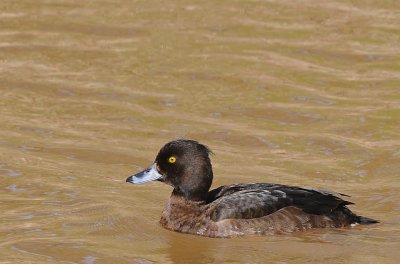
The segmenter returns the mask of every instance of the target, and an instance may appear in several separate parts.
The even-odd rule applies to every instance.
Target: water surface
[[[398,263],[400,259],[400,7],[398,1],[319,1],[313,0],[291,1],[98,1],[19,1],[5,0],[0,3],[0,147],[0,262],[5,263],[246,263],[303,263],[307,262],[346,263]],[[238,182],[272,182],[329,189],[352,195],[353,211],[382,221],[379,225],[332,230],[322,230],[268,237],[251,237],[231,239],[211,239],[175,233],[162,229],[158,223],[165,202],[172,189],[158,182],[136,187],[125,183],[126,177],[151,163],[164,142],[181,137],[196,139],[208,145],[214,152],[213,160],[215,179],[213,186]]]

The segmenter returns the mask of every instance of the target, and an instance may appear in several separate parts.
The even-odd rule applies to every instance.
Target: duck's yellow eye
[[[168,159],[169,163],[175,163],[176,161],[176,157],[172,156]]]

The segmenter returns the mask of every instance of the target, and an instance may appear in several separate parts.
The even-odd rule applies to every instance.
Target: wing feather
[[[219,221],[225,219],[248,219],[261,217],[273,213],[278,210],[287,206],[295,206],[302,209],[304,212],[318,215],[331,213],[335,209],[352,203],[336,197],[343,194],[313,189],[309,189],[295,186],[289,186],[276,184],[262,183],[256,183],[254,184],[238,184],[222,186],[209,192],[207,199],[208,206],[207,210],[210,216],[213,221]]]

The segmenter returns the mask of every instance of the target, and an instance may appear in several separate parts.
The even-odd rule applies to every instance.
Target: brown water
[[[398,0],[330,1],[311,0],[295,1],[278,0],[262,1],[69,1],[53,0],[27,1],[1,0],[0,5],[0,239],[0,263],[7,263],[212,263],[302,263],[307,262],[348,263],[400,263],[400,5]],[[136,186],[124,183],[126,177],[151,163],[164,142],[180,137],[196,139],[210,146],[214,152],[213,161],[215,177],[214,186],[238,182],[271,182],[325,188],[352,195],[353,210],[362,215],[382,220],[382,224],[335,230],[321,230],[269,237],[250,237],[231,239],[211,239],[175,233],[162,229],[158,223],[165,202],[171,191],[171,187],[158,183]]]

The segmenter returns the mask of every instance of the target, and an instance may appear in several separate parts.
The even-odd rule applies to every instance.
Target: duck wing
[[[352,203],[339,198],[342,194],[322,190],[310,189],[294,186],[264,183],[256,183],[252,184],[238,184],[222,186],[209,192],[206,201],[208,206],[207,210],[210,216],[213,221],[219,221],[225,219],[246,219],[262,217],[273,213],[284,207],[291,206],[295,206],[307,213],[319,215],[331,213],[335,209]]]

